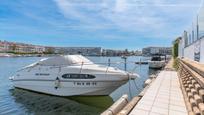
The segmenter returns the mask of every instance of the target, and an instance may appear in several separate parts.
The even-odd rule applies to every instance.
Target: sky
[[[176,37],[181,36],[183,31],[192,25],[192,21],[196,16],[201,5],[201,0],[0,0],[0,40],[4,40],[18,42],[49,46],[76,47],[81,47],[79,46],[87,47],[91,46],[92,47],[98,46],[109,49],[129,49],[134,50],[149,46],[171,46],[172,42]]]

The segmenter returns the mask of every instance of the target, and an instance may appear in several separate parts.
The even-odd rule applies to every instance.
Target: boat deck
[[[173,71],[169,71],[163,70],[165,71],[161,71],[158,76],[155,80],[150,86],[142,98],[138,103],[133,109],[130,113],[130,115],[186,115],[188,114],[184,100],[181,88],[180,89],[180,84],[179,79],[177,75],[177,72]]]

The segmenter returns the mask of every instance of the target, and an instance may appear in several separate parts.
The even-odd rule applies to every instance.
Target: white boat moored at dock
[[[135,74],[126,72],[119,69],[102,65],[95,64],[86,58],[80,55],[68,55],[66,56],[61,56],[43,59],[36,63],[30,65],[18,71],[17,71],[16,75],[10,78],[13,82],[15,87],[29,90],[48,94],[60,96],[64,96],[85,95],[108,95],[116,89],[127,82],[130,79],[135,78],[139,75]]]
[[[153,56],[151,60],[150,62],[149,60],[149,68],[155,69],[159,69],[165,66],[165,61],[163,60],[162,59],[160,56]]]

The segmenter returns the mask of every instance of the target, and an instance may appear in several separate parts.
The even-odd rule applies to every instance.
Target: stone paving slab
[[[180,86],[179,79],[176,72],[174,71],[161,71],[155,80],[150,86],[148,90],[147,90],[145,94],[142,98],[130,113],[129,115],[186,115],[188,114],[187,111],[183,96]]]

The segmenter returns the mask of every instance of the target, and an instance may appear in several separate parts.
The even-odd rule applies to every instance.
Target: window
[[[161,57],[152,57],[151,61],[161,61],[162,60]]]
[[[34,75],[39,76],[49,76],[51,74],[47,73],[37,73]]]
[[[87,74],[66,74],[62,75],[62,78],[67,79],[94,79],[95,77],[95,76]]]

